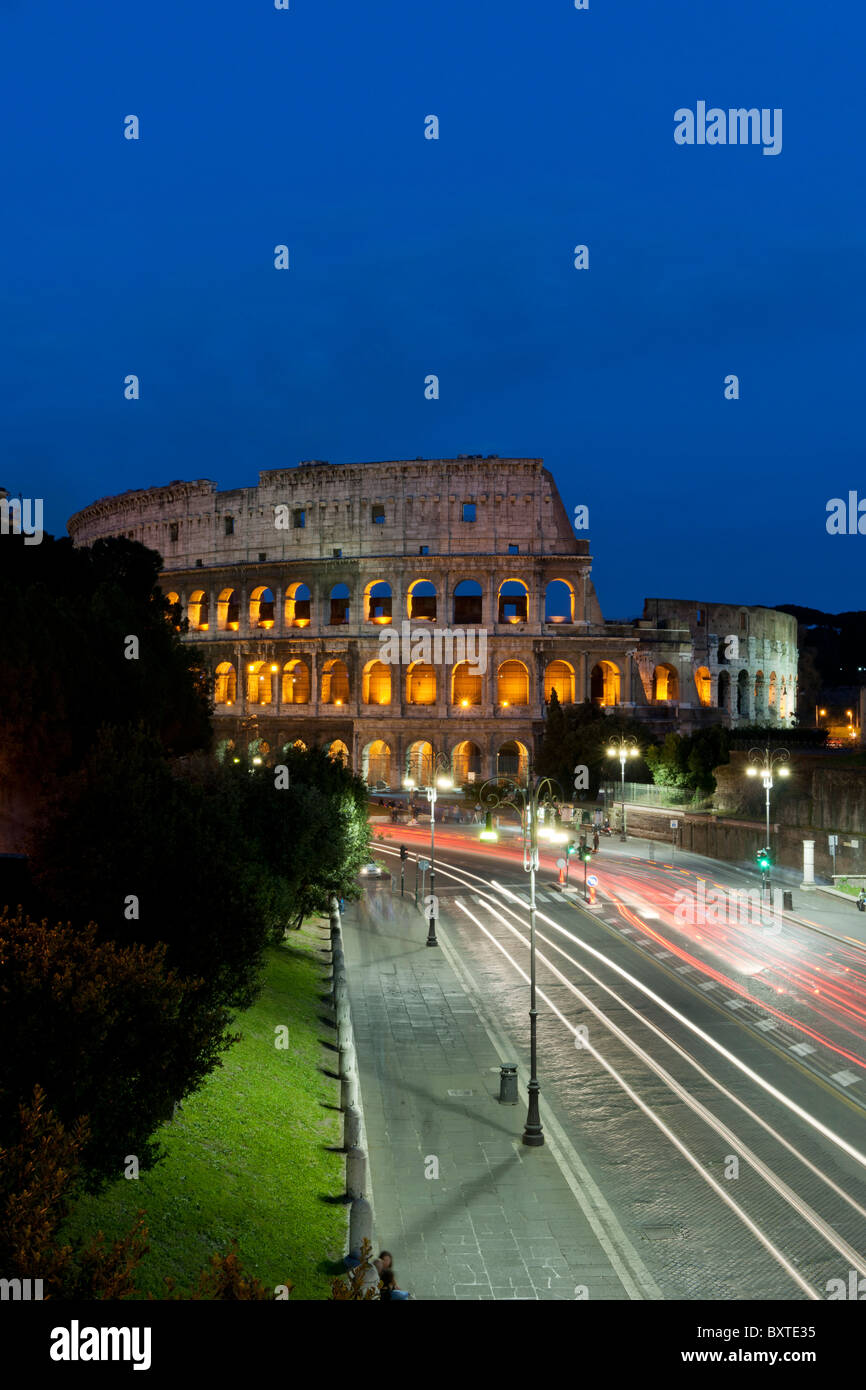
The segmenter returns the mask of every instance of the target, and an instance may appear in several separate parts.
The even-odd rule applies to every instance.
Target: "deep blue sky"
[[[0,483],[45,500],[47,528],[62,533],[68,515],[96,497],[178,478],[213,477],[222,488],[255,483],[258,471],[311,458],[345,461],[471,453],[544,456],[568,507],[589,503],[596,583],[606,617],[633,615],[647,594],[842,609],[864,606],[865,538],[825,534],[826,500],[866,486],[863,463],[864,297],[864,11],[802,0],[591,2],[583,13],[568,0],[335,0],[293,0],[287,14],[267,0],[77,5],[0,0],[0,25],[7,72],[2,99],[2,389],[6,438]],[[677,147],[673,111],[698,102],[784,109],[782,154],[770,158],[754,147]],[[142,400],[125,403],[121,383],[129,371],[142,377]],[[590,245],[590,272],[572,269],[572,246]],[[273,270],[273,246],[290,245],[292,270]],[[423,139],[423,118],[434,112],[442,124],[438,143]],[[123,140],[123,116],[140,116],[141,140]],[[440,375],[441,400],[423,400],[426,373]],[[723,399],[726,373],[740,375],[741,400]]]

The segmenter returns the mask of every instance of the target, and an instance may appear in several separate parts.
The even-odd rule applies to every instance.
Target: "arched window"
[[[775,671],[771,671],[769,678],[768,701],[768,708],[771,710],[775,708],[777,696],[777,676]]]
[[[391,668],[378,660],[372,660],[364,666],[362,699],[365,704],[376,705],[389,705],[391,701]]]
[[[764,708],[764,697],[765,683],[763,671],[759,670],[756,674],[754,688],[755,710],[756,714]]]
[[[407,750],[406,757],[406,775],[419,787],[427,784],[432,773],[433,757],[433,747],[428,741],[420,740],[411,744]]]
[[[311,614],[311,595],[309,587],[304,582],[296,582],[287,587],[285,599],[285,623],[287,627],[304,628],[310,626]]]
[[[726,671],[721,671],[718,678],[717,699],[717,707],[721,709],[727,709],[729,705],[730,691],[730,674]]]
[[[514,778],[519,782],[525,782],[527,778],[529,757],[527,747],[521,742],[514,740],[501,745],[497,757],[497,774]]]
[[[268,705],[273,702],[272,684],[272,673],[277,668],[263,661],[258,661],[249,664],[247,674],[247,698],[248,704]]]
[[[544,687],[545,700],[549,702],[555,689],[560,704],[574,703],[575,676],[573,667],[568,663],[561,660],[549,662],[545,670]]]
[[[679,680],[676,668],[669,663],[661,663],[654,668],[653,675],[653,702],[674,701],[679,700]]]
[[[218,664],[215,672],[214,695],[214,704],[230,706],[236,702],[237,678],[235,667],[228,660]]]
[[[410,621],[424,621],[435,622],[437,617],[437,592],[433,583],[427,580],[416,580],[409,586],[407,598],[407,613]]]
[[[329,614],[328,625],[347,625],[350,620],[350,593],[348,587],[345,583],[339,583],[331,589],[329,600]]]
[[[332,760],[341,762],[344,767],[348,767],[349,763],[349,751],[347,745],[341,740],[337,739],[332,742],[328,749],[328,755]]]
[[[436,685],[436,672],[433,666],[422,662],[412,663],[408,669],[406,695],[407,703],[418,705],[432,705],[436,703],[437,694]]]
[[[374,786],[380,783],[385,783],[389,787],[391,782],[391,750],[388,744],[382,740],[376,740],[367,744],[362,753],[362,776],[369,786]]]
[[[591,698],[594,704],[604,707],[611,707],[617,705],[620,700],[620,675],[619,668],[612,662],[604,660],[593,666],[590,679],[591,683]]]
[[[500,665],[497,675],[497,697],[499,705],[504,707],[517,706],[525,706],[529,704],[529,676],[527,668],[521,661],[509,660]]]
[[[482,704],[482,674],[471,674],[474,669],[471,662],[460,662],[452,668],[452,704],[465,708]]]
[[[526,622],[528,618],[528,588],[521,580],[511,579],[503,582],[500,587],[498,598],[498,622],[502,624],[509,624],[514,625]]]
[[[349,699],[349,679],[347,667],[343,661],[338,659],[330,659],[323,664],[322,680],[321,703],[341,706],[347,703]]]
[[[236,591],[231,588],[226,588],[221,591],[218,601],[218,629],[225,631],[238,631],[239,625],[239,603]]]
[[[738,675],[737,682],[737,716],[743,716],[748,715],[749,676],[747,670],[741,670]]]
[[[709,706],[711,702],[711,674],[709,670],[706,666],[700,666],[695,672],[695,685],[699,701],[702,706]]]
[[[197,589],[192,592],[188,605],[187,618],[191,629],[197,631],[207,631],[209,626],[208,614],[209,603],[207,593],[202,589]]]
[[[275,600],[273,590],[267,586],[258,586],[253,591],[250,598],[249,613],[250,628],[269,629],[274,627],[275,615]]]
[[[482,771],[481,750],[474,741],[464,741],[456,745],[452,755],[452,774],[456,785],[460,786],[471,782],[480,780]]]
[[[455,626],[478,625],[482,623],[483,605],[483,594],[481,584],[472,580],[463,580],[456,585],[453,592],[453,622]]]
[[[310,671],[305,662],[299,659],[293,659],[284,664],[282,678],[282,703],[287,704],[309,704],[311,687]]]
[[[379,625],[389,625],[392,621],[392,593],[390,585],[385,580],[368,583],[364,592],[364,610],[366,620]]]
[[[564,624],[574,623],[575,601],[574,587],[570,582],[563,580],[552,580],[547,585],[545,591],[545,621],[549,623]]]

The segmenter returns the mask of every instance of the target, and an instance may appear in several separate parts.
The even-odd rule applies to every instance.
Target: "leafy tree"
[[[201,1006],[195,981],[183,980],[165,967],[166,948],[100,942],[92,925],[79,928],[2,914],[0,920],[0,1031],[5,1042],[0,1053],[0,1144],[12,1143],[18,1127],[20,1102],[43,1088],[59,1121],[72,1132],[83,1116],[88,1121],[78,1149],[78,1163],[91,1187],[121,1175],[129,1155],[135,1155],[142,1170],[156,1162],[160,1150],[152,1135],[172,1115],[175,1102],[194,1091],[215,1066],[229,1043],[227,1011]]]
[[[547,707],[544,734],[535,769],[540,775],[552,777],[559,783],[567,800],[582,794],[574,792],[574,767],[581,765],[587,766],[589,785],[584,795],[589,800],[596,799],[601,781],[610,775],[612,760],[606,754],[612,738],[633,736],[645,756],[629,760],[628,773],[631,780],[641,780],[647,777],[645,751],[654,741],[644,725],[616,714],[606,714],[602,708],[590,702],[562,707],[554,690]]]

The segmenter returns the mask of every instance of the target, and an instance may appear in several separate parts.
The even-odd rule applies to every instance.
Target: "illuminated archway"
[[[304,628],[310,626],[311,616],[311,595],[309,587],[303,582],[298,581],[292,584],[287,588],[285,596],[285,623],[287,627]]]
[[[452,775],[456,785],[460,786],[475,781],[481,780],[482,766],[482,751],[474,741],[466,740],[457,744],[452,753]]]
[[[329,746],[327,751],[329,756],[332,760],[341,762],[344,767],[349,767],[349,751],[347,746],[344,741],[336,738]]]
[[[207,592],[202,589],[197,589],[192,592],[189,600],[187,610],[187,616],[190,628],[196,631],[207,631],[209,627],[209,602]]]
[[[528,621],[529,604],[528,588],[523,581],[516,579],[508,579],[499,586],[497,611],[499,623],[514,625]]]
[[[292,659],[284,664],[282,676],[282,703],[287,704],[306,704],[310,702],[311,685],[310,670],[306,663],[299,659]]]
[[[408,778],[415,782],[416,786],[422,786],[427,784],[431,776],[433,760],[433,745],[427,741],[420,740],[411,744],[406,753],[406,774]]]
[[[275,598],[272,589],[265,585],[256,587],[251,593],[249,607],[249,615],[250,627],[269,630],[274,627],[275,617]]]
[[[558,579],[550,581],[546,586],[545,593],[545,622],[560,624],[570,624],[574,622],[575,604],[575,598],[574,587],[569,581]]]
[[[499,666],[497,674],[497,701],[501,707],[524,706],[529,705],[529,673],[523,662],[512,659],[504,662]]]
[[[759,670],[755,677],[754,690],[755,710],[756,714],[764,708],[765,681],[763,671]]]
[[[324,663],[321,681],[321,703],[341,706],[347,703],[350,697],[349,677],[347,668],[344,662],[338,659],[330,659]]]
[[[465,708],[480,705],[482,700],[482,676],[478,674],[471,674],[472,666],[470,662],[460,662],[452,668],[452,695],[451,704]]]
[[[545,700],[549,702],[555,689],[560,704],[574,703],[575,677],[574,670],[570,663],[560,660],[555,660],[546,665],[544,680],[544,692]]]
[[[239,603],[237,592],[231,588],[226,588],[221,591],[218,601],[218,629],[225,631],[237,631],[239,627]]]
[[[375,786],[378,782],[383,782],[390,786],[391,780],[391,748],[384,740],[376,740],[367,744],[362,753],[362,775],[367,784]]]
[[[702,706],[709,706],[711,702],[711,674],[709,670],[706,666],[700,666],[695,672],[695,685],[699,701]]]
[[[406,679],[406,697],[407,703],[417,705],[432,705],[436,703],[437,695],[437,681],[435,668],[431,665],[421,662],[416,662],[408,667]]]
[[[591,673],[591,698],[594,703],[603,707],[611,707],[619,704],[621,679],[619,668],[612,662],[604,660],[593,666]]]
[[[267,705],[273,703],[273,692],[272,669],[271,664],[264,661],[249,663],[247,671],[247,704]]]
[[[367,584],[364,591],[364,597],[363,608],[365,620],[380,625],[387,625],[392,623],[392,593],[390,585],[384,581],[375,581]]]
[[[237,675],[234,665],[227,660],[217,665],[215,673],[214,692],[214,705],[232,706],[236,701],[237,695]]]
[[[435,622],[437,618],[437,593],[435,585],[431,581],[419,579],[412,582],[407,590],[407,616],[412,621]]]
[[[516,740],[511,740],[500,747],[497,756],[497,771],[498,775],[511,777],[522,783],[526,781],[528,774],[529,758],[528,749],[523,743]]]
[[[391,668],[375,658],[366,664],[363,671],[362,688],[362,699],[365,704],[376,705],[389,705],[391,701]]]
[[[768,699],[768,708],[771,710],[776,707],[777,693],[777,676],[775,671],[771,671],[769,678]]]
[[[652,697],[654,702],[675,701],[679,699],[679,680],[678,673],[675,667],[669,663],[661,663],[655,667],[653,672]]]

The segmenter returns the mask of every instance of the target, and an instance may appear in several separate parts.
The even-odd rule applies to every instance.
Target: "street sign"
[[[670,829],[678,829],[678,820],[670,820]]]
[[[565,869],[567,860],[561,857],[556,860],[556,867],[559,869]]]
[[[595,875],[589,875],[586,880],[588,887],[593,887],[597,886],[598,882],[598,877]]]
[[[430,868],[430,861],[423,858],[417,858],[417,864],[418,868],[422,874],[426,873]]]
[[[829,834],[828,837],[828,847],[832,850],[836,849],[838,842],[838,836],[835,834]]]

